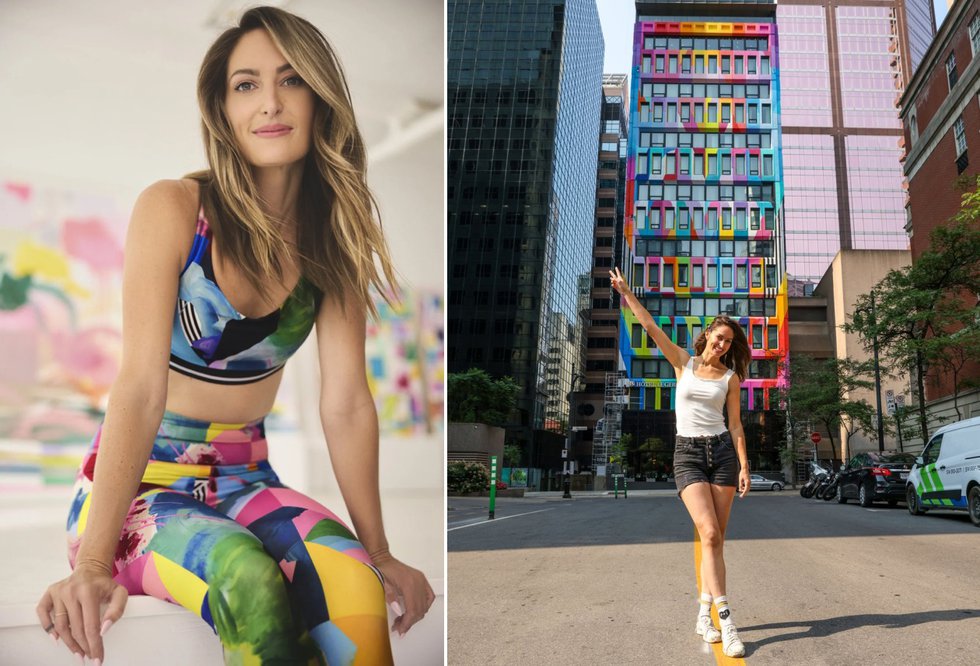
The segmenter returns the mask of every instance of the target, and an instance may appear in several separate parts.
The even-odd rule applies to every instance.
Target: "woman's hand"
[[[743,497],[749,492],[751,485],[750,471],[747,466],[742,466],[739,473],[738,484],[738,490],[740,494],[739,497]]]
[[[619,268],[615,267],[614,271],[612,270],[609,271],[611,285],[616,291],[622,295],[630,292],[630,289],[622,275]]]
[[[431,587],[422,572],[400,562],[389,554],[373,557],[373,561],[384,577],[386,600],[391,604],[399,616],[394,622],[391,629],[403,635],[418,621],[424,616],[436,598]]]
[[[102,637],[112,624],[122,616],[128,597],[127,590],[113,580],[110,574],[100,567],[78,564],[70,576],[49,586],[36,607],[36,611],[41,627],[56,640],[61,638],[73,653],[93,659],[100,663],[104,656]],[[106,604],[105,612],[101,612],[102,604]]]

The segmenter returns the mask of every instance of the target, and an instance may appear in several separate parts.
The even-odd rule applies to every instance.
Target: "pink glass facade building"
[[[902,127],[895,105],[935,33],[931,3],[921,0],[882,2],[839,0],[816,4],[808,0],[779,1],[776,13],[780,39],[780,76],[782,111],[784,202],[787,271],[792,295],[808,294],[841,249],[907,249],[902,165]]]

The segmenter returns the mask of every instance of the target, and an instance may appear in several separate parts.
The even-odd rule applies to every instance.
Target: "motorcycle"
[[[830,474],[830,471],[811,461],[811,474],[809,480],[801,487],[800,492],[801,496],[805,498],[811,498],[821,482]]]
[[[835,472],[828,480],[819,498],[827,502],[836,498],[837,490],[840,480],[840,472]]]

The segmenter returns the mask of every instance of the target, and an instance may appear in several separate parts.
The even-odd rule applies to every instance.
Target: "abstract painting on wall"
[[[8,181],[0,183],[0,472],[5,484],[35,478],[39,472],[46,480],[58,481],[74,475],[77,454],[87,445],[101,420],[109,389],[118,370],[121,351],[121,296],[122,262],[126,214],[118,199]]]
[[[441,294],[420,290],[403,292],[401,300],[392,306],[379,297],[376,301],[380,318],[376,321],[369,321],[367,329],[367,358],[369,385],[375,398],[382,433],[411,435],[436,432],[441,428],[444,403],[444,345]]]

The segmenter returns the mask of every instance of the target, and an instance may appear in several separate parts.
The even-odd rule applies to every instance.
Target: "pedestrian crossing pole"
[[[497,475],[497,456],[491,456],[490,478],[489,503],[489,519],[494,519],[495,517],[496,481]]]

